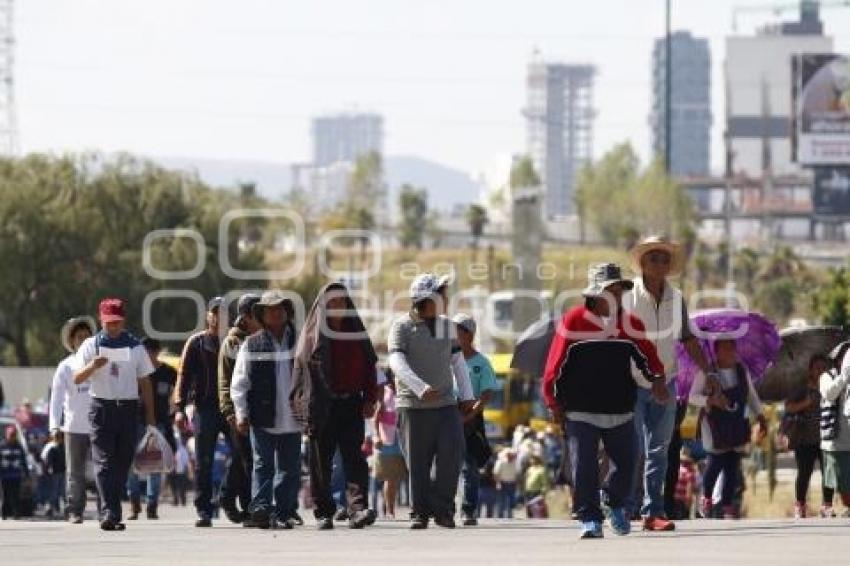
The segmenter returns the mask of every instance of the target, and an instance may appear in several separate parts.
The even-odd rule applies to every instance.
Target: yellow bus
[[[501,386],[494,394],[484,411],[485,429],[488,439],[501,441],[509,438],[516,426],[522,424],[527,424],[532,414],[532,404],[536,382],[532,376],[517,371],[510,367],[511,354],[490,354],[488,358],[493,367],[497,380]]]

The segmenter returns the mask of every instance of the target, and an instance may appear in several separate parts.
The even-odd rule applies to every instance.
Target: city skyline
[[[51,0],[33,0],[16,5],[16,82],[21,144],[24,151],[129,151],[143,155],[251,159],[290,163],[310,159],[310,118],[329,112],[360,110],[380,113],[386,119],[386,154],[422,156],[470,172],[484,170],[495,158],[525,151],[525,69],[535,47],[550,61],[595,64],[599,70],[595,91],[595,159],[621,141],[630,141],[644,161],[649,157],[650,133],[646,117],[651,98],[651,57],[653,41],[663,34],[663,1],[601,1],[581,8],[536,1],[523,5],[523,25],[516,25],[516,6],[493,6],[480,0],[404,7],[388,1],[371,1],[354,5],[328,1],[319,7],[292,2],[244,2],[236,12],[225,2],[146,2],[144,10],[128,10],[126,4],[92,0],[70,4]],[[731,29],[732,7],[747,3],[723,0],[711,4],[673,3],[673,27],[709,39],[712,56],[712,172],[722,171],[721,130],[724,42]],[[834,36],[836,52],[850,51],[850,37],[839,32],[850,27],[850,9],[823,12],[826,34]],[[769,11],[742,17],[741,34],[751,34],[756,24],[778,21]],[[781,19],[797,18],[792,10]]]

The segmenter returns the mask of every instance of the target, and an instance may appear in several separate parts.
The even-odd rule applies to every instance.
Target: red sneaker
[[[643,521],[643,530],[648,531],[671,531],[675,530],[675,524],[671,521],[663,517],[646,517]]]

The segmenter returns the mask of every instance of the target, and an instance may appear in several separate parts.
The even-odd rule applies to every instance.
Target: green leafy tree
[[[846,267],[835,269],[829,269],[827,281],[813,294],[813,306],[816,313],[824,324],[839,326],[846,330],[850,329],[850,276]]]
[[[198,278],[179,282],[179,289],[196,291],[205,297],[221,294],[231,287],[258,287],[260,281],[233,281],[222,272],[218,259],[219,246],[224,245],[233,267],[245,270],[264,269],[263,252],[241,248],[239,241],[247,220],[232,222],[227,241],[219,242],[219,220],[228,209],[240,207],[239,194],[212,189],[191,176],[166,170],[123,154],[106,162],[96,155],[56,157],[31,155],[22,159],[0,159],[0,261],[5,266],[0,288],[5,300],[0,306],[0,337],[7,345],[3,358],[21,365],[54,363],[62,354],[57,331],[68,316],[94,312],[100,297],[119,296],[129,301],[131,330],[141,331],[143,300],[152,291],[173,288],[175,282],[156,279],[145,271],[142,261],[144,236],[156,229],[190,229],[199,232],[205,242],[205,257],[197,258],[197,245],[186,238],[159,238],[150,246],[151,265],[162,271],[187,270],[201,260],[204,267]],[[192,302],[160,300],[151,311],[151,322],[158,331],[194,330],[198,319]]]
[[[528,187],[540,187],[541,181],[535,169],[533,161],[531,157],[527,155],[519,158],[513,165],[510,172],[510,185],[511,189],[516,189]]]
[[[402,247],[406,249],[412,247],[420,250],[423,245],[423,239],[428,217],[428,198],[426,189],[418,189],[408,184],[401,186],[399,198],[401,217],[399,228],[399,235]]]
[[[666,234],[676,238],[685,239],[693,230],[694,215],[690,199],[664,170],[662,164],[657,160],[641,171],[640,161],[629,143],[616,146],[597,162],[587,166],[580,172],[577,182],[575,201],[582,223],[587,222],[593,226],[606,244],[630,247],[644,234]]]

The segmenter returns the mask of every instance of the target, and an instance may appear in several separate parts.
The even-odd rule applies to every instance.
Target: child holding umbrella
[[[721,503],[724,519],[738,518],[732,499],[739,485],[741,458],[751,437],[746,408],[758,418],[760,439],[765,436],[767,428],[760,400],[752,382],[749,371],[739,359],[736,340],[730,336],[721,336],[713,341],[712,347],[718,370],[715,378],[708,381],[703,373],[697,374],[690,395],[689,403],[701,408],[701,432],[703,445],[708,453],[708,463],[703,482],[703,495],[699,511],[703,517],[712,517],[712,493],[721,471],[724,476]]]

